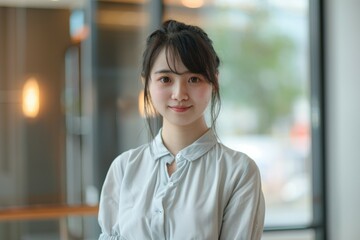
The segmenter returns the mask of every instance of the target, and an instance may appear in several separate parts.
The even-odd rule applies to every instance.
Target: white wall
[[[328,179],[329,228],[328,234],[330,240],[356,240],[360,239],[360,1],[356,0],[329,0],[325,1],[326,7],[326,60],[327,110],[327,147]]]

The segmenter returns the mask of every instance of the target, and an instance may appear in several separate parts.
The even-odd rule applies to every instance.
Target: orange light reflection
[[[22,95],[22,108],[24,116],[31,118],[35,118],[38,115],[39,111],[40,104],[39,93],[39,87],[38,83],[35,78],[29,78],[24,85]]]

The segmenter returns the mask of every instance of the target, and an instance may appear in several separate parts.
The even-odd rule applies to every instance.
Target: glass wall
[[[265,225],[270,227],[312,225],[312,173],[310,105],[309,42],[309,7],[307,0],[292,2],[278,1],[182,1],[165,1],[164,19],[172,18],[200,25],[208,32],[222,61],[220,71],[220,80],[222,100],[222,110],[217,126],[220,138],[224,144],[234,149],[245,152],[256,161],[262,174],[263,188],[267,205]],[[301,239],[313,239],[312,234],[305,234]],[[288,237],[294,234],[288,232]]]
[[[0,239],[97,239],[100,230],[96,220],[98,208],[99,193],[107,171],[112,160],[121,152],[147,141],[146,128],[139,109],[139,96],[141,95],[140,60],[144,38],[149,33],[151,26],[158,25],[157,5],[153,6],[145,1],[86,1],[82,0],[42,1],[0,1],[0,168]]]
[[[141,56],[147,34],[160,24],[162,20],[174,19],[201,26],[210,36],[221,59],[220,77],[222,108],[217,127],[220,139],[227,146],[246,153],[256,161],[261,171],[263,188],[266,200],[266,231],[262,239],[312,240],[318,238],[314,226],[313,164],[314,160],[311,126],[311,103],[310,55],[309,1],[241,0],[199,0],[195,1],[179,0],[152,1],[138,0],[68,1],[49,1],[39,5],[37,0],[16,5],[0,0],[0,239],[96,239],[100,231],[96,221],[99,192],[107,171],[112,161],[119,153],[148,141],[147,130],[139,108],[142,84],[140,78]]]

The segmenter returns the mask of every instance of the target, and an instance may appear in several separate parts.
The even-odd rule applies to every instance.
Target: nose
[[[177,83],[173,85],[172,98],[174,100],[181,101],[188,100],[188,94],[186,85],[180,82],[177,82]]]

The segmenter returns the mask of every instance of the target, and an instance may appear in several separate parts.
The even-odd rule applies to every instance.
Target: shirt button
[[[175,184],[173,182],[169,182],[168,185],[170,187],[171,187]]]
[[[177,160],[179,160],[181,156],[180,154],[177,154],[176,157]]]

